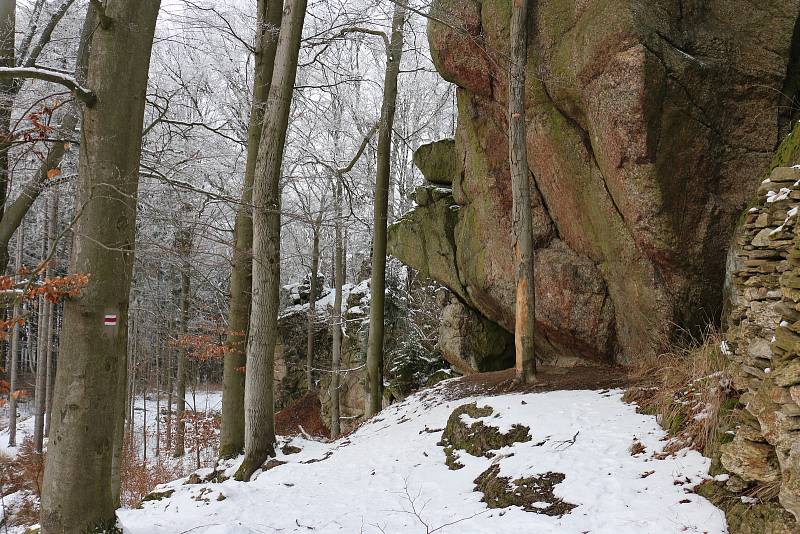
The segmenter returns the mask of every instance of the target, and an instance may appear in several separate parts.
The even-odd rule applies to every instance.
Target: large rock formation
[[[798,33],[799,0],[730,1],[666,0],[541,0],[534,3],[529,40],[527,108],[529,163],[537,188],[533,191],[537,258],[537,319],[544,355],[566,354],[628,361],[654,349],[676,327],[692,328],[719,317],[726,250],[735,220],[756,189],[789,118],[781,112],[797,92]],[[392,230],[393,254],[441,281],[484,316],[510,330],[513,325],[513,269],[510,242],[511,189],[507,162],[506,105],[509,0],[434,0],[428,34],[435,65],[444,78],[458,85],[458,130],[453,148],[456,165],[451,197],[435,190],[426,203]]]

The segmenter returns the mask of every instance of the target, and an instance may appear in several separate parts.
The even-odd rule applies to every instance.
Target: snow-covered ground
[[[145,503],[141,510],[122,510],[118,513],[126,534],[148,534],[190,532],[194,534],[305,533],[371,533],[408,534],[436,532],[466,534],[515,533],[606,534],[727,533],[724,514],[690,489],[706,477],[710,461],[692,450],[658,460],[654,454],[665,447],[664,432],[652,416],[637,414],[634,406],[621,402],[621,392],[565,391],[445,400],[440,386],[394,405],[347,437],[329,444],[297,438],[280,440],[302,449],[298,454],[279,454],[278,459],[287,463],[257,474],[249,484],[228,480],[222,483],[184,485],[182,479],[159,488],[175,490],[171,497]],[[506,431],[514,422],[530,427],[531,440],[496,451],[494,459],[473,457],[460,450],[461,470],[448,470],[439,440],[452,409],[469,402],[495,409],[483,422]],[[566,478],[554,488],[554,495],[577,506],[561,518],[529,512],[518,508],[488,509],[473,481],[494,462],[499,462],[501,475],[514,479],[552,472],[563,473]],[[646,450],[633,456],[630,449],[636,439]]]

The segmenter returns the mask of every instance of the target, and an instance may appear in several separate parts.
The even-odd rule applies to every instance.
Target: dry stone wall
[[[759,488],[768,492],[778,491],[781,505],[800,519],[800,239],[797,215],[800,204],[800,167],[773,169],[769,178],[761,184],[756,204],[747,211],[729,255],[726,293],[727,329],[723,350],[732,362],[732,386],[743,393],[740,398],[741,409],[736,412],[738,423],[733,440],[721,447],[721,464],[733,475],[728,482],[729,488],[737,492]]]

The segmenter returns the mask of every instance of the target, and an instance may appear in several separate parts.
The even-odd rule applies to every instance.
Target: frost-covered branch
[[[77,99],[83,102],[89,107],[93,106],[97,100],[96,94],[92,91],[79,84],[74,77],[57,71],[34,67],[0,67],[0,79],[15,78],[26,78],[43,80],[59,84],[71,90],[75,95]]]

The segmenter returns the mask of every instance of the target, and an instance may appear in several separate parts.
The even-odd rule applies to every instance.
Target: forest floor
[[[431,533],[486,534],[523,532],[573,534],[725,533],[724,514],[692,489],[708,478],[709,460],[693,450],[663,454],[669,440],[655,417],[637,413],[636,406],[621,401],[627,376],[617,369],[575,368],[568,370],[542,369],[540,385],[522,388],[514,385],[510,371],[452,379],[391,406],[349,435],[332,442],[295,437],[281,437],[279,454],[247,484],[229,479],[219,483],[201,482],[212,475],[212,469],[201,470],[198,475],[159,486],[155,500],[144,502],[141,509],[118,511],[126,534],[351,533],[427,534]],[[479,428],[486,436],[470,445],[443,443],[443,433],[459,425],[469,434]],[[475,402],[475,410],[450,418],[455,409]],[[235,460],[221,466],[228,477],[236,470]],[[517,424],[527,427],[522,438]]]

